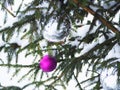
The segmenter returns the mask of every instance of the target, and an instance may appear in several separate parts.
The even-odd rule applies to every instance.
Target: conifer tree
[[[0,67],[6,67],[10,70],[15,68],[15,72],[13,74],[13,78],[19,74],[22,69],[27,68],[30,70],[20,77],[19,81],[26,79],[30,79],[28,78],[29,76],[32,81],[20,88],[17,86],[10,86],[8,87],[2,86],[2,81],[0,90],[24,90],[29,86],[33,85],[40,90],[47,90],[60,90],[56,88],[59,86],[63,88],[63,90],[66,90],[69,82],[73,79],[77,82],[75,87],[81,90],[103,90],[101,89],[110,90],[119,90],[120,80],[119,82],[120,70],[120,56],[119,58],[120,50],[120,1],[118,0],[31,0],[26,4],[23,3],[27,0],[18,0],[21,2],[16,10],[13,13],[12,9],[7,8],[14,6],[16,0],[0,0],[1,10],[4,14],[3,26],[0,27],[0,56],[2,55],[1,53],[4,52],[7,56],[6,60],[0,58]],[[112,73],[109,75],[117,75],[116,86],[115,88],[110,88],[109,86],[105,86],[101,78],[101,73],[112,68]],[[36,59],[30,61],[33,63],[29,65],[25,62],[24,64],[19,64],[19,55],[23,52],[25,52],[25,58],[32,56]],[[10,15],[17,20],[13,22],[11,20],[11,25],[6,25],[9,20],[11,19],[7,19],[8,15]],[[13,42],[11,40],[16,37],[13,36],[19,37],[23,43],[19,45],[19,41]],[[83,81],[80,77],[84,71],[85,72],[84,77],[88,77]],[[27,45],[23,44],[27,42]]]

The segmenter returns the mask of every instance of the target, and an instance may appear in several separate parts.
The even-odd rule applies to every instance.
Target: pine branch
[[[79,0],[73,0],[75,4],[76,3],[78,5],[80,6],[79,7],[83,8],[85,11],[91,14],[95,17],[97,17],[98,21],[99,20],[106,26],[115,33],[120,33],[120,32],[117,28],[113,26],[111,22],[108,21],[100,15],[94,11],[89,7],[84,6],[80,3],[79,2]]]

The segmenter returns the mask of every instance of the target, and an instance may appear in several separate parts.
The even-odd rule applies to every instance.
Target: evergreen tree
[[[87,88],[91,88],[93,90],[101,90],[104,86],[101,80],[101,73],[105,70],[113,69],[113,75],[117,74],[117,89],[112,90],[120,90],[119,85],[120,67],[119,56],[116,55],[120,53],[120,10],[119,12],[120,6],[120,0],[32,0],[27,4],[23,5],[25,0],[21,0],[21,4],[19,4],[18,9],[14,12],[7,8],[14,5],[15,0],[0,0],[1,9],[5,13],[5,17],[3,23],[6,25],[7,21],[7,13],[17,19],[12,25],[2,26],[0,29],[1,43],[4,42],[0,46],[0,51],[7,54],[7,62],[0,57],[0,67],[8,67],[9,71],[10,69],[15,68],[14,76],[20,73],[21,69],[29,68],[29,70],[26,74],[21,77],[19,81],[23,80],[26,78],[31,77],[32,81],[25,85],[22,89],[24,89],[34,84],[36,89],[38,86],[40,89],[44,86],[46,90],[57,90],[56,87],[61,86],[65,90],[70,80],[75,79],[77,84],[75,85],[81,90],[90,90]],[[57,67],[50,73],[43,70],[39,63],[42,59],[46,52],[48,54],[57,60]],[[32,65],[19,64],[19,54],[26,51],[25,58],[33,55],[34,59]],[[14,35],[19,36],[21,41],[27,40],[28,44],[24,46],[24,41],[21,45],[19,42],[11,42]],[[17,90],[22,88],[11,86],[9,87],[4,87],[0,90]],[[82,72],[86,72],[84,77],[88,77],[87,79],[82,81],[79,77]],[[108,86],[106,90],[111,90]],[[42,78],[47,75],[46,79]],[[11,62],[15,59],[15,63]],[[89,20],[85,21],[87,17]],[[83,34],[79,35],[81,31]],[[46,43],[43,46],[42,43]],[[113,55],[110,55],[112,51]],[[92,15],[93,18],[89,17]],[[87,27],[89,28],[82,28]],[[51,63],[54,64],[56,63]]]

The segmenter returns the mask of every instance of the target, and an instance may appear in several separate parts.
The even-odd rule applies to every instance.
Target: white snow
[[[45,47],[48,43],[47,42],[46,40],[51,41],[53,42],[57,42],[61,41],[65,39],[65,37],[61,38],[62,39],[58,39],[55,37],[59,37],[62,32],[60,31],[62,30],[56,31],[57,21],[51,21],[51,23],[50,23],[46,26],[44,31],[43,32],[44,38],[47,39],[40,42],[40,45],[41,49],[44,49],[44,45]],[[7,86],[12,85],[16,85],[21,87],[27,83],[31,82],[29,81],[31,80],[23,80],[22,82],[18,83],[17,80],[18,80],[20,76],[28,71],[28,69],[25,69],[20,72],[22,73],[16,76],[17,77],[11,79],[11,75],[12,75],[14,70],[11,70],[11,71],[8,76],[7,69],[5,68],[0,67],[0,74],[1,72],[0,78],[1,76],[0,80],[1,84]],[[104,90],[108,90],[108,88],[110,88],[114,90],[116,90],[117,85],[116,80],[117,82],[117,78],[116,73],[112,74],[112,72],[113,68],[112,68],[108,70],[104,70],[101,74],[101,82],[103,86]],[[86,26],[80,27],[77,31],[77,33],[73,32],[71,32],[71,35],[74,36],[80,36],[82,39],[85,36],[89,28],[89,25],[84,25]],[[32,56],[25,58],[24,59],[25,52],[22,52],[19,56],[19,64],[31,64],[34,58]],[[28,44],[28,40],[24,39],[25,40],[21,40],[21,37],[17,37],[17,33],[12,39],[10,42],[17,42],[23,47]],[[0,22],[0,26],[3,26],[0,29],[8,26],[12,26],[14,22],[15,22],[19,19],[17,18],[15,18],[9,14],[7,23],[4,26],[2,22]],[[112,56],[119,57],[120,50],[118,45],[117,44],[114,48],[114,50],[110,51],[109,55],[105,57],[107,58],[106,59],[111,57]],[[85,47],[81,53],[76,56],[78,56],[83,54],[89,50],[97,44],[93,42],[90,44],[84,44]],[[15,2],[15,6],[12,6],[12,11],[15,15],[15,11],[18,9],[15,7],[18,7],[20,3],[17,3],[22,1],[20,0],[16,0]],[[71,90],[76,84],[75,81],[70,81],[67,90]],[[86,17],[83,23],[86,24],[87,22],[87,20],[91,20],[93,17],[92,15],[88,15],[90,16]],[[3,60],[6,60],[6,55],[3,51],[0,55]],[[101,4],[102,4],[105,9],[109,8],[109,6],[103,3],[106,1],[102,0]],[[80,81],[84,79],[85,79],[85,73],[83,72],[80,77],[79,79]],[[70,44],[74,46],[76,45],[77,47],[78,43],[76,39],[75,41],[70,43]],[[120,14],[120,10],[119,12],[116,16],[114,20],[116,22],[118,22],[118,18]],[[0,20],[3,21],[3,17],[4,17],[3,13],[0,13]],[[102,36],[99,41],[99,43],[102,43],[104,39]],[[34,0],[24,0],[24,3],[27,3]],[[24,90],[31,90],[34,86],[30,87]],[[116,3],[113,1],[109,4],[112,5]],[[0,42],[0,46],[4,44],[4,42]],[[96,12],[97,8],[92,7]],[[86,68],[84,66],[83,71],[85,71]],[[25,4],[24,5],[22,8],[23,9],[25,8]],[[35,8],[39,8],[42,6],[38,6]],[[10,9],[11,11],[11,7],[7,7]],[[27,14],[34,13],[32,12],[31,12]],[[97,3],[97,0],[94,2]],[[96,28],[95,26],[94,29]],[[0,38],[1,40],[1,35]],[[75,89],[77,90],[76,87]],[[44,13],[46,13],[45,11]],[[118,26],[117,28],[119,28]],[[38,58],[39,60],[39,57]]]

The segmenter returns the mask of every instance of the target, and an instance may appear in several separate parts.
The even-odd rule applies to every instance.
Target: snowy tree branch
[[[104,19],[106,18],[104,18],[100,15],[94,11],[89,7],[84,6],[80,3],[79,2],[78,0],[73,0],[74,2],[75,3],[85,10],[87,12],[91,14],[96,17],[97,17],[98,21],[99,20],[106,26],[115,33],[120,33],[120,32],[117,28],[112,25],[112,23],[106,20]]]
[[[11,30],[15,30],[14,29],[23,25],[30,22],[31,21],[35,20],[34,13],[33,15],[29,15],[28,17],[27,14],[24,18],[17,22],[13,23],[13,25],[11,26],[6,27],[0,30],[0,33]]]

